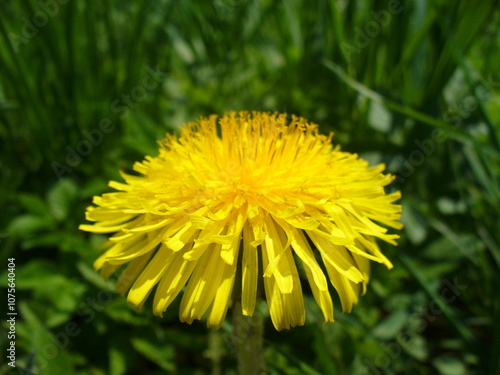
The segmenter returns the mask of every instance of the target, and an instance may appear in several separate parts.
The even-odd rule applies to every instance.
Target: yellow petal
[[[225,262],[222,274],[222,281],[217,289],[207,321],[207,325],[212,328],[219,329],[223,322],[227,313],[228,308],[231,301],[231,295],[234,285],[239,249],[236,247],[234,251],[234,261],[230,264]]]
[[[141,256],[131,261],[119,277],[116,283],[116,288],[117,292],[123,295],[127,292],[138,276],[142,271],[150,259],[153,253],[149,253]]]
[[[193,240],[199,232],[199,230],[193,226],[191,222],[187,222],[174,236],[169,239],[164,241],[167,247],[174,251],[178,251],[182,249],[185,245]]]
[[[310,271],[315,285],[319,290],[324,291],[328,290],[327,282],[325,277],[314,256],[313,252],[304,235],[302,230],[298,230],[290,226],[282,220],[276,218],[276,222],[282,227],[291,241],[292,246],[295,252],[305,265]]]
[[[269,215],[265,221],[265,226],[267,234],[265,240],[262,245],[262,252],[269,261],[265,269],[264,277],[269,277],[273,275],[279,288],[282,293],[287,294],[292,293],[294,281],[292,271],[295,266],[293,259],[291,256],[291,249],[288,247],[284,247],[282,240],[285,236],[279,232],[283,233],[283,228],[276,228],[273,220]]]
[[[166,270],[174,252],[163,244],[158,251],[134,283],[128,295],[127,301],[139,309],[141,309],[143,304],[149,295],[152,289],[158,282]]]
[[[163,313],[176,297],[184,286],[191,275],[197,262],[186,260],[183,256],[183,250],[174,253],[157,287],[153,303],[153,313],[158,316],[163,316]],[[189,248],[189,244],[185,247]]]
[[[243,314],[250,317],[253,313],[255,308],[257,287],[258,283],[258,257],[257,248],[251,244],[253,241],[253,234],[249,223],[246,223],[243,230],[243,249],[242,272],[242,297],[241,302]]]
[[[118,254],[114,254],[109,251],[105,254],[107,262],[111,264],[121,264],[124,262],[129,261],[137,257],[147,253],[151,251],[159,245],[164,238],[167,231],[167,229],[163,229],[152,233],[147,233],[147,234],[143,241],[138,242],[133,244],[129,246],[122,246],[121,250]],[[120,243],[116,245],[123,245],[123,243]]]
[[[339,295],[341,301],[342,309],[344,313],[348,313],[352,311],[352,306],[356,304],[358,300],[359,287],[356,291],[355,287],[357,285],[336,271],[332,264],[325,260],[325,267],[329,276],[331,282],[334,287]]]
[[[297,281],[293,283],[293,288],[290,294],[283,294],[278,286],[274,276],[264,278],[264,284],[267,301],[272,321],[274,326],[278,331],[292,327],[304,325],[305,319],[305,311],[302,291],[298,273],[295,265],[293,262],[291,272],[291,276]],[[267,268],[269,264],[269,260],[267,256],[266,252],[262,252],[263,267]],[[286,253],[291,257],[291,253]]]
[[[212,302],[220,285],[223,271],[226,264],[219,254],[221,245],[219,244],[212,244],[209,248],[198,261],[196,267],[184,293],[181,303],[179,315],[181,321],[191,323],[195,319],[201,319],[204,314]]]
[[[338,272],[353,282],[358,283],[364,280],[363,274],[356,268],[355,264],[352,263],[351,258],[344,247],[336,245],[314,232],[306,232],[320,252],[325,262],[331,264],[335,269]]]

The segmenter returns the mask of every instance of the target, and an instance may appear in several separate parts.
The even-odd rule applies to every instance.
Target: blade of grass
[[[492,375],[496,375],[500,374],[500,293],[496,287],[497,293],[495,311],[493,321],[493,329],[494,333],[493,338],[494,338],[492,347],[489,374]]]
[[[331,61],[324,59],[323,63],[327,68],[331,70],[346,84],[362,95],[369,98],[374,101],[387,107],[387,108],[428,125],[444,130],[446,135],[463,143],[472,143],[480,147],[486,152],[495,157],[500,159],[500,152],[489,145],[478,140],[471,135],[459,129],[453,127],[442,121],[411,108],[397,103],[385,98],[385,97],[370,89],[361,83],[348,76],[340,67]]]
[[[463,52],[463,48],[460,48],[460,44],[455,33],[452,32],[449,25],[442,20],[439,20],[441,27],[444,31],[448,39],[447,43],[451,46],[451,50],[463,73],[471,94],[475,96],[475,91],[474,89],[476,85],[473,81],[472,75],[469,67],[465,60]],[[500,145],[496,131],[486,110],[485,110],[483,101],[478,99],[477,102],[479,111],[487,126],[494,146],[500,149]]]
[[[330,9],[332,17],[332,21],[336,39],[337,46],[341,46],[340,51],[340,55],[344,60],[345,63],[349,64],[349,56],[345,53],[347,53],[346,49],[342,48],[347,42],[344,31],[345,24],[344,23],[344,18],[341,13],[340,7],[342,2],[329,2],[330,6]]]
[[[405,44],[402,57],[398,63],[395,69],[402,70],[407,68],[411,62],[415,57],[418,51],[422,46],[424,39],[428,37],[430,30],[434,24],[436,17],[436,11],[432,8],[426,12],[424,21],[420,25],[417,31],[413,33],[410,37],[411,39]]]
[[[471,45],[487,20],[492,16],[495,5],[495,1],[480,1],[476,2],[454,2],[452,10],[449,3],[438,4],[438,14],[443,15],[443,22],[448,22],[454,26],[451,29],[454,35],[454,39],[459,47],[460,53],[465,53]],[[432,76],[429,82],[429,92],[434,95],[442,91],[443,86],[449,79],[455,70],[458,64],[453,53],[452,41],[448,38],[440,49],[440,55],[432,72]],[[457,15],[453,17],[447,15],[453,15],[454,12]]]
[[[137,2],[136,2],[133,8],[133,19],[128,38],[127,65],[126,69],[127,75],[125,83],[125,88],[131,87],[139,81],[139,77],[141,73],[141,66],[143,62],[140,56],[143,46],[144,39],[142,36],[144,32],[146,20],[148,16],[147,9],[148,5],[152,5],[146,0],[142,0]]]
[[[493,208],[500,210],[499,204],[500,200],[500,191],[497,184],[493,180],[488,174],[485,169],[480,159],[477,154],[478,149],[470,147],[464,147],[464,154],[469,163],[472,170],[477,180],[483,187],[488,194],[485,198],[489,201]]]
[[[109,63],[108,63],[111,67],[112,71],[117,72],[111,78],[112,87],[113,87],[119,90],[119,67],[118,56],[119,56],[117,44],[117,38],[115,37],[117,34],[116,27],[115,23],[113,19],[113,12],[104,10],[102,13],[104,28],[109,45]],[[96,8],[92,6],[94,13],[98,12]]]
[[[480,225],[477,229],[477,230],[479,236],[483,241],[483,242],[490,251],[492,256],[496,263],[498,269],[500,270],[500,247],[496,242],[492,235],[484,225]]]
[[[430,225],[445,237],[459,249],[465,257],[467,257],[471,263],[477,266],[478,264],[477,259],[474,258],[470,251],[463,243],[462,239],[452,230],[443,222],[435,219],[430,219],[429,222]]]
[[[474,336],[470,329],[457,318],[450,306],[443,302],[443,300],[426,279],[412,259],[404,254],[399,253],[398,256],[399,259],[427,294],[439,307],[450,324],[455,330],[464,342],[470,347],[474,347]]]
[[[43,106],[38,99],[38,96],[33,92],[35,91],[30,83],[29,79],[32,75],[29,74],[29,70],[26,65],[21,53],[18,53],[13,46],[2,17],[0,17],[0,33],[4,38],[7,49],[7,53],[15,68],[7,75],[12,78],[14,90],[16,94],[18,103],[30,103],[32,110],[27,111],[27,116],[31,117],[30,122],[38,141],[44,147],[36,149],[41,153],[49,156],[53,155],[53,138],[49,136],[49,132],[45,130],[44,124],[48,124],[41,110]],[[5,65],[4,69],[8,68]]]

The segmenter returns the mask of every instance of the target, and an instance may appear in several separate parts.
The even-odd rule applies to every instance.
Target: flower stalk
[[[233,307],[233,324],[232,341],[235,346],[238,362],[238,374],[243,375],[258,375],[264,373],[264,364],[262,355],[263,341],[263,320],[260,316],[258,311],[254,313],[254,317],[245,316],[242,312],[241,304],[238,300]]]

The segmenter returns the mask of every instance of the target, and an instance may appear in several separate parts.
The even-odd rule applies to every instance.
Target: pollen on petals
[[[386,194],[384,189],[395,177],[383,173],[385,165],[369,166],[365,160],[332,145],[332,135],[319,135],[318,126],[300,117],[257,112],[230,112],[221,117],[213,116],[183,125],[179,135],[169,134],[160,142],[159,155],[133,164],[138,175],[121,174],[125,182],[110,182],[109,186],[118,191],[94,198],[94,205],[87,208],[86,219],[94,224],[82,224],[79,229],[94,233],[109,233],[109,238],[102,246],[103,252],[94,265],[106,278],[122,269],[117,282],[117,291],[128,296],[128,302],[141,310],[149,295],[153,295],[153,312],[160,317],[185,287],[180,306],[180,320],[189,324],[206,316],[209,327],[220,328],[230,306],[236,277],[240,278],[242,314],[250,316],[254,313],[258,286],[263,285],[273,324],[279,330],[305,324],[305,313],[302,286],[308,283],[326,322],[334,320],[331,290],[336,289],[344,312],[350,312],[366,289],[370,276],[370,262],[374,261],[391,268],[392,264],[380,251],[376,238],[394,245],[398,235],[388,233],[388,228],[401,229],[400,218],[401,206],[393,203],[400,199],[400,192]]]

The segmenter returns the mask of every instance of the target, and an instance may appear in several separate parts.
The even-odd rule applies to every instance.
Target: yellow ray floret
[[[159,155],[134,164],[137,175],[121,174],[125,182],[110,182],[110,187],[119,191],[94,198],[94,206],[88,207],[86,218],[94,224],[81,224],[80,229],[95,233],[111,233],[109,240],[102,245],[103,252],[94,265],[106,278],[123,268],[117,282],[117,291],[128,296],[129,303],[141,309],[149,295],[153,294],[153,312],[160,316],[185,287],[180,306],[180,320],[189,323],[206,315],[208,326],[218,328],[224,320],[233,294],[240,296],[243,315],[253,316],[259,286],[263,285],[273,325],[279,330],[305,324],[305,312],[302,286],[307,283],[327,322],[335,319],[331,290],[337,291],[344,312],[349,312],[365,291],[370,275],[370,260],[392,268],[392,264],[381,252],[375,238],[395,245],[398,235],[388,233],[388,228],[401,229],[400,218],[401,206],[393,203],[400,198],[399,192],[386,194],[384,189],[394,177],[383,173],[385,165],[370,166],[361,158],[332,145],[332,136],[319,135],[318,126],[295,116],[290,119],[284,114],[233,112],[219,118],[214,115],[182,126],[179,135],[170,134],[160,142]]]

